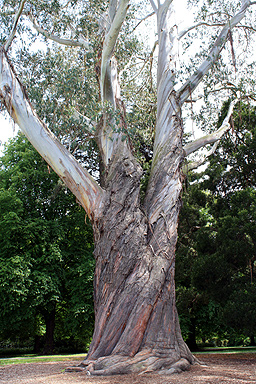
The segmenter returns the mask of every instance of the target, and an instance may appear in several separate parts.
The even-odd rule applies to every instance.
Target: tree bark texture
[[[180,136],[182,131],[180,120],[176,119],[180,132],[172,143],[173,149],[167,148],[162,162],[155,167],[146,198],[143,205],[140,200],[140,179],[143,171],[129,151],[122,157],[114,156],[109,164],[106,179],[106,190],[102,214],[94,220],[96,270],[94,283],[95,321],[95,330],[88,355],[82,365],[90,374],[103,375],[157,371],[168,374],[186,369],[193,363],[194,359],[182,338],[175,303],[175,285],[174,281],[175,261],[175,253],[181,186],[180,165],[182,158],[182,153]]]

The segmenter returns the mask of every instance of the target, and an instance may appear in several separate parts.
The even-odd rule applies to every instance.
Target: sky
[[[7,115],[2,112],[1,114],[0,112],[0,155],[2,154],[3,146],[5,142],[9,139],[14,137],[17,134],[18,130],[18,126],[14,124],[14,123]]]

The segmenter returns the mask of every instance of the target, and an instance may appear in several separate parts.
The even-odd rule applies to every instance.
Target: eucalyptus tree
[[[148,4],[155,19],[158,38],[158,51],[156,75],[156,110],[153,152],[149,178],[141,200],[140,192],[142,169],[134,153],[128,124],[144,126],[138,121],[131,123],[133,106],[129,101],[126,109],[120,86],[120,68],[126,74],[127,84],[122,85],[123,96],[129,84],[128,67],[120,66],[127,36],[127,26],[133,17],[134,8],[129,0],[91,1],[38,1],[22,0],[11,24],[11,12],[7,13],[6,6],[13,10],[15,1],[6,1],[2,20],[6,28],[2,40],[0,64],[0,94],[3,105],[33,145],[74,194],[92,223],[94,232],[96,267],[94,281],[95,328],[88,355],[79,368],[95,375],[158,371],[166,375],[186,369],[194,362],[194,358],[182,338],[175,303],[175,290],[174,275],[178,217],[180,208],[183,175],[182,164],[185,158],[208,144],[217,143],[229,126],[229,120],[237,98],[236,85],[229,86],[223,79],[228,70],[219,71],[223,61],[220,56],[227,41],[231,44],[232,62],[235,66],[235,44],[234,29],[240,30],[253,2],[244,0],[240,3],[219,4],[219,9],[208,16],[206,10],[212,6],[210,1],[203,6],[196,24],[185,31],[178,32],[175,16],[176,3],[171,0],[149,0]],[[51,125],[40,119],[28,98],[26,91],[14,69],[11,57],[15,55],[14,37],[16,33],[20,35],[30,26],[47,39],[85,51],[96,47],[93,35],[97,24],[99,29],[97,51],[86,61],[93,64],[99,88],[100,104],[95,104],[96,118],[87,115],[87,105],[83,106],[83,116],[76,110],[91,137],[96,141],[100,157],[101,184],[91,176],[84,164],[79,163],[49,129]],[[193,104],[193,97],[204,79],[210,80],[213,75],[212,87],[218,85],[212,67],[221,75],[222,91],[233,92],[234,98],[220,128],[201,138],[184,145],[182,111],[187,102]],[[207,26],[213,27],[214,32],[209,40],[209,47],[196,68],[197,56],[192,71],[185,80],[182,72],[179,78],[178,64],[181,48],[179,41],[192,31]],[[193,168],[204,160],[200,159],[188,166]],[[207,152],[212,153],[216,145]],[[249,32],[255,28],[250,25]],[[48,94],[46,90],[44,101]]]

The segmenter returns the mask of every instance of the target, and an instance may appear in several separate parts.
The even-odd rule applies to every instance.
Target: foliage
[[[207,188],[212,191],[217,190],[219,194],[228,194],[237,190],[244,189],[248,187],[254,187],[256,183],[254,157],[255,159],[256,139],[256,110],[254,106],[249,104],[241,103],[235,108],[233,116],[233,126],[232,130],[228,131],[222,143],[221,148],[217,150],[210,160],[210,165],[207,172],[208,176],[208,180],[205,180],[204,185]],[[223,120],[228,107],[229,102],[223,104],[223,107],[219,119],[219,127]]]
[[[108,3],[91,0],[87,2],[77,0],[68,3],[65,7],[61,1],[53,1],[47,2],[47,6],[39,1],[27,1],[21,23],[18,29],[17,38],[20,44],[16,46],[13,60],[17,72],[26,88],[29,98],[41,119],[70,151],[89,171],[95,178],[99,180],[100,164],[100,159],[95,138],[95,133],[103,115],[99,86],[99,79],[104,29],[107,18],[106,14]],[[141,13],[141,9],[146,7],[138,2],[129,7],[127,18],[121,30],[115,51],[122,88],[122,96],[126,104],[127,122],[124,134],[132,143],[135,149],[135,153],[144,166],[144,155],[152,150],[152,142],[154,133],[156,110],[156,91],[152,73],[153,53],[146,47],[140,43],[134,29],[137,23],[135,16]],[[37,23],[47,31],[52,31],[54,35],[76,38],[80,33],[91,41],[89,50],[68,47],[54,44],[33,30],[32,23],[28,21],[28,14],[36,16]],[[15,8],[15,1],[4,1],[3,9],[0,15],[3,41],[7,38],[13,16],[5,10]],[[70,31],[70,26],[76,30]],[[41,43],[35,45],[35,40]]]
[[[256,220],[255,168],[251,161],[255,151],[255,108],[242,104],[236,110],[233,116],[234,122],[234,130],[227,133],[219,148],[210,160],[210,165],[203,173],[191,175],[184,196],[184,200],[179,229],[180,235],[177,256],[177,268],[176,272],[178,307],[185,335],[188,338],[192,322],[195,323],[197,341],[201,338],[211,339],[215,334],[222,338],[224,333],[230,340],[234,339],[234,333],[251,337],[255,336],[255,268]],[[226,103],[223,108],[223,116],[227,107]],[[200,307],[197,302],[204,302]]]
[[[58,327],[58,318],[62,318],[62,333],[59,337],[74,338],[79,337],[87,343],[91,335],[93,324],[92,289],[92,281],[94,262],[92,255],[92,231],[89,225],[84,226],[84,214],[69,191],[63,186],[56,175],[42,159],[28,142],[22,134],[15,139],[6,147],[5,153],[1,160],[0,181],[1,185],[0,196],[0,210],[1,214],[0,229],[1,259],[0,263],[1,332],[2,337],[14,338],[18,335],[25,338],[41,334],[45,316],[53,311],[57,305],[57,329]]]

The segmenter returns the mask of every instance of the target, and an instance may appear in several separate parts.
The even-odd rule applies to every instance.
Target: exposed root
[[[85,371],[85,367],[79,366],[73,366],[75,367],[70,367],[66,368],[65,372],[81,372]]]
[[[174,352],[171,356],[165,357],[159,357],[152,353],[140,352],[133,357],[118,355],[106,356],[93,361],[91,360],[86,360],[77,367],[67,369],[66,372],[77,371],[83,371],[90,375],[104,376],[126,374],[134,373],[143,374],[155,372],[165,375],[168,375],[188,370],[193,362],[185,358],[179,358],[177,353]]]
[[[189,370],[191,365],[187,359],[181,358],[181,359],[174,363],[170,368],[161,370],[157,373],[161,374],[168,375],[176,373],[180,373],[183,371]]]

